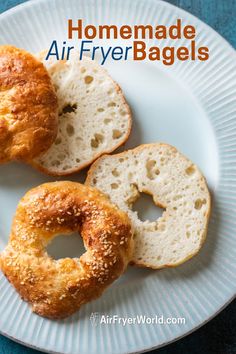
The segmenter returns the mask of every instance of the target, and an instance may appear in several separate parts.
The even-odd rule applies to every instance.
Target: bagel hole
[[[128,112],[125,111],[121,109],[120,108],[119,113],[123,116],[125,116]]]
[[[64,258],[78,258],[85,252],[86,252],[83,242],[82,238],[77,231],[74,233],[66,235],[60,235],[54,238],[52,242],[47,246],[47,252],[49,256],[56,260]]]
[[[195,209],[200,210],[205,203],[206,205],[206,199],[200,200],[202,199],[197,199],[194,204]]]
[[[104,138],[103,134],[97,133],[95,133],[94,136],[93,140],[92,138],[90,144],[93,149],[95,149],[99,147],[99,145],[103,143],[104,139]]]
[[[104,124],[106,124],[106,125],[110,123],[112,120],[113,119],[107,118],[104,119]]]
[[[195,169],[193,165],[189,166],[189,167],[185,169],[186,174],[190,176],[194,174],[195,173]]]
[[[70,137],[74,135],[75,133],[74,127],[70,124],[68,122],[66,129],[67,135]]]
[[[112,175],[116,177],[119,177],[120,173],[117,169],[118,168],[114,168],[112,171]]]
[[[146,163],[146,174],[148,179],[153,180],[160,174],[160,170],[158,169],[156,165],[156,161],[154,160],[148,160]]]
[[[165,209],[158,206],[154,203],[152,196],[143,192],[139,193],[139,196],[135,201],[132,206],[132,210],[137,212],[138,216],[141,221],[149,221],[154,222],[152,221],[157,221],[157,219],[161,217]]]
[[[112,131],[112,138],[115,139],[119,139],[123,134],[124,133],[119,130],[115,129]]]
[[[61,144],[62,140],[61,137],[57,137],[55,141],[55,145],[57,145]]]
[[[77,109],[77,105],[76,103],[72,104],[68,103],[70,104],[65,105],[63,108],[61,113],[58,114],[60,115],[68,113],[72,113],[76,111]]]
[[[110,102],[109,102],[107,106],[110,107],[115,107],[116,105],[116,103],[112,101]]]
[[[84,81],[86,82],[84,83],[88,85],[91,84],[94,79],[92,76],[88,75],[86,77],[85,75]]]

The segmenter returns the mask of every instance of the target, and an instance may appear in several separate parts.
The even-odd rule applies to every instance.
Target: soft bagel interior
[[[204,177],[196,165],[170,145],[159,143],[139,146],[135,149],[126,151],[120,154],[103,156],[92,165],[88,173],[86,183],[99,189],[109,195],[111,201],[115,203],[129,215],[135,230],[135,246],[133,260],[135,264],[156,269],[171,266],[177,266],[190,258],[199,251],[206,237],[210,208],[210,194]],[[153,196],[153,200],[155,204],[165,209],[162,216],[153,222],[140,220],[137,213],[132,210],[132,206],[142,191]]]
[[[102,154],[112,152],[127,140],[131,129],[131,111],[118,84],[111,78],[105,68],[86,56],[80,61],[78,53],[72,56],[69,61],[49,62],[45,63],[54,85],[58,97],[59,107],[59,128],[57,137],[54,143],[48,151],[31,163],[37,168],[49,174],[56,175],[66,175],[81,170],[90,164]],[[41,59],[43,55],[38,55]]]

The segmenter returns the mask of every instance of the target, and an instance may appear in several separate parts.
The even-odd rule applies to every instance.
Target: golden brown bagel
[[[28,161],[32,159],[48,149],[54,141],[57,134],[58,117],[57,108],[57,100],[54,88],[52,84],[49,76],[43,64],[29,53],[21,49],[6,45],[0,47],[0,163],[7,162],[13,160],[21,160]]]
[[[21,200],[18,206],[12,227],[9,243],[1,255],[0,264],[2,270],[8,279],[20,294],[23,299],[32,305],[32,310],[39,315],[54,319],[63,318],[72,314],[83,304],[100,296],[106,287],[122,274],[132,256],[133,242],[130,222],[127,215],[109,202],[106,196],[95,189],[77,183],[64,181],[44,184],[29,191]],[[54,260],[47,255],[46,246],[59,234],[69,234],[75,231],[80,232],[87,250],[79,259],[66,258],[58,260]]]

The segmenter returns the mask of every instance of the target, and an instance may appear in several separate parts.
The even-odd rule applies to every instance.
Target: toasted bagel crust
[[[131,227],[128,216],[113,205],[109,201],[103,194],[95,189],[77,183],[64,181],[44,184],[28,192],[19,203],[13,223],[9,244],[2,253],[0,259],[0,265],[3,272],[25,301],[30,302],[33,311],[42,316],[55,319],[63,318],[72,314],[83,304],[100,296],[104,289],[123,273],[132,256],[133,243]],[[69,234],[76,231],[80,232],[87,250],[79,259],[73,258],[67,258],[56,260],[49,257],[45,249],[48,244],[59,234]]]
[[[57,98],[50,78],[43,64],[29,53],[23,50],[10,46],[5,45],[0,47],[0,163],[4,163],[13,160],[21,160],[28,161],[45,151],[49,148],[56,138],[58,125]]]

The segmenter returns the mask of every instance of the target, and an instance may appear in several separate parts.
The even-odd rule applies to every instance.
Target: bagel
[[[127,215],[109,202],[108,198],[95,189],[73,182],[64,181],[44,184],[29,191],[21,200],[18,205],[12,227],[9,243],[0,256],[0,266],[3,272],[24,300],[30,303],[33,311],[39,315],[53,319],[57,319],[67,317],[79,309],[81,305],[100,296],[106,287],[122,274],[131,258],[133,245],[131,225]],[[49,257],[45,249],[48,244],[59,234],[69,234],[76,231],[80,232],[87,251],[79,258],[66,258],[55,260]]]
[[[58,121],[57,102],[55,91],[50,78],[43,64],[29,53],[21,49],[12,46],[4,45],[0,47],[0,163],[5,163],[12,160],[18,160],[29,161],[44,152],[51,146],[55,139],[57,134]]]
[[[49,175],[67,175],[80,171],[89,165],[104,153],[109,153],[113,151],[121,145],[128,139],[131,129],[132,119],[130,109],[118,84],[111,78],[106,69],[93,60],[87,57],[79,61],[79,53],[76,52],[68,61],[45,61],[46,66],[54,84],[58,98],[59,106],[59,126],[57,138],[48,151],[36,158],[32,162],[35,168]],[[42,53],[38,56],[42,59]]]
[[[197,166],[173,147],[166,144],[157,143],[153,144],[142,145],[134,149],[116,155],[100,157],[90,168],[86,182],[87,185],[95,186],[103,192],[110,196],[111,201],[117,204],[120,209],[127,212],[135,229],[133,263],[141,266],[150,267],[155,269],[179,265],[193,256],[199,251],[206,237],[208,223],[210,212],[210,196],[205,179]],[[132,210],[134,202],[138,199],[141,192],[151,195],[155,204],[165,210],[162,216],[153,222],[140,220],[137,213]]]

